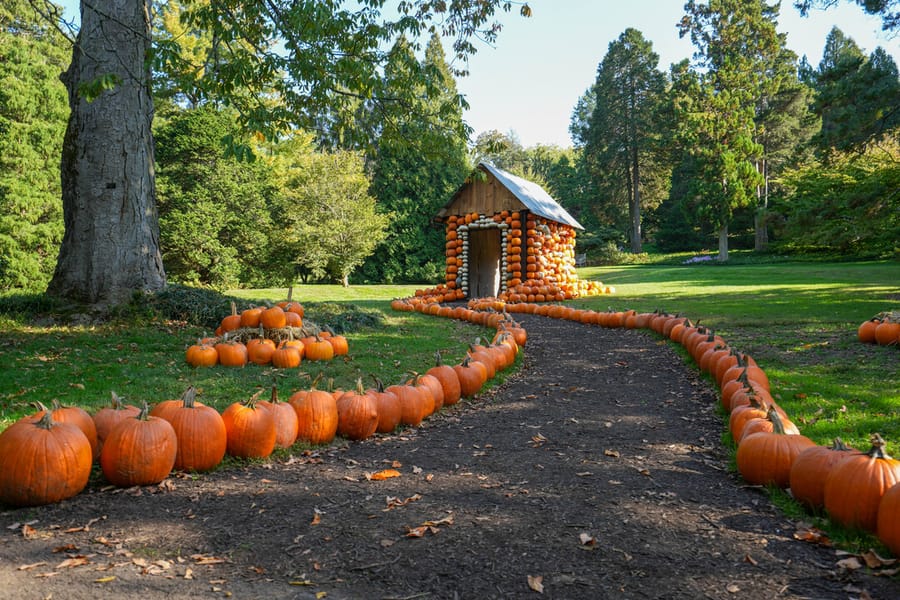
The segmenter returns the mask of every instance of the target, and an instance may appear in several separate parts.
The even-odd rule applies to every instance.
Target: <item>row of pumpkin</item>
[[[900,347],[900,311],[886,311],[879,314],[864,322],[858,327],[857,334],[859,341],[865,343],[871,343],[881,345],[891,345]]]
[[[722,405],[729,416],[729,429],[737,447],[736,460],[739,473],[749,484],[787,488],[797,501],[815,511],[824,510],[833,521],[846,527],[862,529],[875,534],[896,556],[900,557],[900,461],[887,454],[885,442],[877,432],[871,436],[871,448],[865,451],[848,448],[837,438],[831,446],[820,446],[802,434],[772,396],[768,377],[751,356],[733,348],[711,329],[693,324],[689,319],[661,312],[639,313],[633,310],[594,311],[555,304],[507,303],[498,298],[469,300],[468,307],[484,314],[527,313],[613,328],[649,329],[683,346],[701,371],[708,374],[718,386]],[[394,307],[400,310],[415,310],[428,314],[452,316],[452,310],[421,299],[408,299]]]
[[[324,391],[313,388],[294,392],[285,403],[280,401],[274,387],[269,400],[259,400],[262,389],[247,400],[231,404],[221,412],[196,400],[196,391],[191,386],[180,399],[165,400],[151,407],[124,406],[114,393],[111,404],[92,414],[77,406],[56,406],[19,419],[0,434],[0,504],[15,506],[36,506],[60,501],[80,493],[87,485],[94,462],[98,460],[104,477],[112,485],[126,487],[159,483],[174,470],[204,472],[217,467],[226,455],[249,458],[265,458],[277,447],[287,448],[297,443],[316,445],[330,443],[337,435],[356,441],[403,426],[416,426],[432,414],[478,392],[498,371],[511,366],[528,335],[509,318],[493,323],[498,332],[489,344],[472,343],[461,363],[452,366],[441,364],[439,352],[435,366],[399,384],[384,387],[376,377],[376,386],[365,390],[360,379],[355,390]]]

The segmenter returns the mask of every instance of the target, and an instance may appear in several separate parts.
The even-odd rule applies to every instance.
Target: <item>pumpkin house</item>
[[[575,269],[575,247],[576,231],[584,228],[539,185],[482,162],[434,218],[446,226],[446,266],[445,283],[428,292],[451,299],[495,297],[508,302],[536,302],[565,299],[604,292],[601,283],[579,281]]]

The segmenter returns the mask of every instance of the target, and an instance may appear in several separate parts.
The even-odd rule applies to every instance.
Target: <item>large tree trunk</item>
[[[763,177],[764,184],[761,186],[757,186],[757,210],[754,216],[754,226],[755,234],[754,247],[755,251],[764,251],[768,249],[768,227],[767,223],[768,183],[767,163],[764,159],[758,167]]]
[[[632,160],[632,173],[633,177],[631,201],[630,204],[631,234],[631,249],[633,254],[639,254],[642,252],[641,209],[641,199],[639,165],[637,144],[634,141]]]
[[[53,278],[47,290],[50,294],[102,307],[128,300],[135,291],[152,291],[164,288],[166,283],[159,246],[158,216],[155,201],[154,159],[151,126],[153,112],[147,59],[150,49],[150,23],[147,0],[110,0],[96,5],[96,11],[82,2],[82,22],[70,67],[61,77],[68,90],[71,112],[65,137],[61,165],[61,177],[65,232]],[[114,86],[103,91],[90,103],[79,91],[79,87],[111,74],[115,77]]]

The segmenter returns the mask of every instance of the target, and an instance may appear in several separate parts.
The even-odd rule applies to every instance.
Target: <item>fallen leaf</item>
[[[582,545],[587,546],[593,546],[597,543],[595,537],[587,533],[583,532],[579,535],[579,540]]]
[[[327,596],[327,592],[323,591],[318,591],[315,596],[317,600],[321,600],[321,599],[326,597]]]
[[[756,561],[753,557],[748,554],[744,556],[744,561],[754,566],[758,566],[758,561]]]
[[[740,592],[740,588],[738,585],[734,584],[729,584],[726,588],[726,590],[730,593],[736,593]]]
[[[310,523],[311,526],[315,526],[321,523],[321,514],[318,510],[314,510],[314,515]]]
[[[21,565],[16,569],[22,571],[26,570],[30,570],[38,567],[48,565],[43,560],[42,562],[38,562],[24,565]]]
[[[856,570],[862,568],[862,564],[856,556],[852,556],[841,560],[840,559],[837,563],[838,566],[849,570]]]
[[[620,457],[620,453],[618,451],[610,449],[603,450],[605,455],[608,456],[616,458]]]
[[[528,575],[527,578],[528,587],[532,590],[539,593],[543,593],[542,576],[539,575],[537,576]]]
[[[94,580],[95,583],[107,583],[116,580],[116,576],[105,576],[107,577],[102,577]]]
[[[369,480],[374,480],[378,481],[401,476],[400,472],[394,469],[386,469],[370,474],[366,474],[366,478]]]
[[[22,535],[24,539],[33,539],[37,537],[37,530],[30,525],[26,523],[26,524],[22,525]]]
[[[79,548],[72,543],[70,543],[65,545],[57,547],[52,550],[53,553],[70,552],[77,552]]]
[[[56,566],[56,569],[71,568],[85,565],[89,563],[88,557],[77,557],[69,558],[64,560]]]
[[[423,537],[428,530],[429,529],[425,525],[413,528],[407,528],[406,538],[407,537],[419,538]]]
[[[796,531],[794,533],[794,538],[799,540],[817,544],[828,547],[832,546],[832,543],[823,530],[810,526],[808,527],[801,527]]]
[[[422,468],[417,466],[413,466],[412,469],[413,474],[420,474],[424,471],[423,470]]]
[[[391,467],[395,469],[398,469],[402,467],[402,463],[400,461],[394,460],[393,460],[391,464]]]
[[[186,567],[183,577],[185,579],[189,579],[189,580],[193,579],[193,572],[192,570],[189,566],[187,569]]]
[[[226,559],[217,557],[200,554],[191,555],[191,559],[195,561],[195,564],[200,565],[207,565],[225,563]],[[141,559],[133,559],[136,561]]]

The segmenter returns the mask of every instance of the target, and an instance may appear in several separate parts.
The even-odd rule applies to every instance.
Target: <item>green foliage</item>
[[[777,209],[784,217],[784,228],[779,233],[779,246],[791,251],[838,253],[862,257],[900,256],[900,146],[884,144],[863,154],[832,155],[828,165],[815,161],[804,166],[786,171],[781,180],[786,195],[777,202]]]
[[[38,291],[45,288],[53,272],[63,232],[59,163],[68,110],[66,92],[58,77],[67,63],[67,42],[54,28],[43,21],[24,0],[14,0],[0,7],[0,290]]]
[[[177,282],[211,286],[222,289],[252,282],[265,282],[266,250],[272,223],[269,206],[277,192],[271,166],[264,161],[244,162],[224,156],[222,139],[240,137],[234,113],[207,106],[175,113],[156,132],[157,182],[162,254],[168,276]]]
[[[423,62],[419,63],[411,49],[405,42],[395,45],[385,72],[385,89],[407,86],[409,70],[423,69],[431,74],[432,82],[430,96],[426,87],[422,86],[419,107],[415,112],[442,113],[450,126],[435,127],[426,120],[410,119],[385,127],[378,148],[371,154],[372,174],[371,194],[377,198],[377,211],[388,218],[388,232],[359,270],[359,275],[367,282],[434,282],[442,279],[444,268],[444,233],[442,228],[432,223],[432,219],[462,183],[468,171],[464,138],[456,134],[453,123],[462,122],[462,109],[456,102],[457,94],[455,81],[447,64],[439,38],[433,37],[427,46]]]
[[[860,149],[886,138],[897,138],[897,132],[900,128],[900,77],[897,66],[889,55],[882,48],[878,48],[867,58],[851,38],[846,37],[836,26],[829,34],[818,71],[814,73],[814,83],[817,93],[813,108],[822,120],[821,128],[815,137],[815,142],[823,156],[833,149],[841,151]]]

